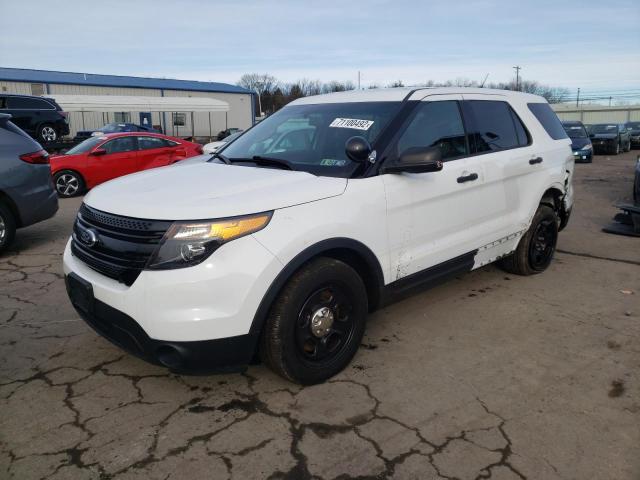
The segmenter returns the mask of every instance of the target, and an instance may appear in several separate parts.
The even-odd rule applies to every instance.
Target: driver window
[[[397,142],[397,156],[401,155],[406,149],[413,147],[435,147],[439,149],[444,160],[460,157],[468,154],[464,128],[458,106],[457,101],[433,101],[431,102],[422,102],[416,109],[414,116]]]
[[[107,152],[107,154],[120,153],[126,152],[133,151],[137,149],[135,137],[120,137],[106,143],[102,146]]]

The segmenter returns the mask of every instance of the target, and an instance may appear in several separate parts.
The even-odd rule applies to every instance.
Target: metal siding
[[[7,93],[22,94],[31,95],[31,83],[19,82],[4,81],[0,81],[0,93]]]

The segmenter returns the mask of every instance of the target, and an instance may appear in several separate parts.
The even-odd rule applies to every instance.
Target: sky
[[[0,0],[0,18],[4,19],[0,34],[0,66],[11,67],[214,81],[236,83],[243,73],[269,73],[286,82],[301,78],[357,82],[360,70],[362,86],[384,86],[399,79],[406,85],[460,78],[482,81],[488,73],[488,82],[510,81],[514,75],[513,65],[520,65],[522,78],[574,90],[580,87],[583,93],[640,91],[640,3],[636,0],[599,1],[543,0],[529,2],[485,0],[458,1],[452,0],[414,1],[398,0],[294,0],[230,0],[208,1],[148,0],[110,1],[65,0],[52,4],[50,0]]]

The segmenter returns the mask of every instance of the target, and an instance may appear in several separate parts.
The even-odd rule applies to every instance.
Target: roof
[[[7,81],[60,84],[117,87],[164,89],[209,92],[234,93],[252,94],[252,92],[241,87],[224,83],[143,77],[124,76],[83,73],[25,69],[0,67],[0,81]]]
[[[520,98],[532,102],[538,102],[545,101],[542,97],[517,91],[490,89],[486,88],[453,87],[402,87],[398,88],[393,88],[358,90],[339,92],[301,98],[291,103],[295,105],[326,103],[355,102],[401,101],[407,98],[414,100],[420,100],[426,96],[435,95],[451,95],[455,94],[462,95],[466,94],[469,95],[474,94],[499,96],[511,98]]]
[[[93,95],[56,95],[46,96],[53,99],[67,112],[110,112],[133,111],[180,112],[184,111],[193,112],[229,111],[229,104],[221,100],[205,97],[161,97],[139,96]]]

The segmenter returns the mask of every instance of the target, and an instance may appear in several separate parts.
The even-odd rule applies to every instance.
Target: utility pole
[[[358,71],[358,90],[362,89],[361,88],[361,73],[362,72]]]
[[[611,107],[612,98],[610,95],[609,100],[609,107]]]
[[[576,106],[577,108],[579,107],[580,91],[580,87],[579,89],[578,87],[577,92]]]
[[[516,73],[516,90],[518,91],[520,90],[519,81],[519,71],[520,71],[522,67],[518,66],[514,66],[513,69],[515,69]]]

